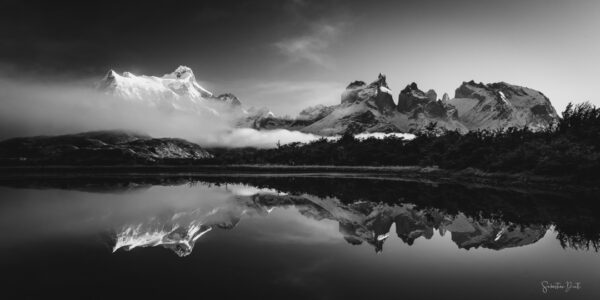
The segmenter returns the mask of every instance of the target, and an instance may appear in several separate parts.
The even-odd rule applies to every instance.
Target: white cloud
[[[283,129],[269,130],[259,130],[248,128],[240,128],[238,129],[234,129],[228,132],[206,136],[202,139],[201,144],[211,146],[244,147],[273,148],[279,143],[283,145],[295,142],[307,143],[321,138],[321,136],[295,131],[291,131]]]
[[[227,132],[206,136],[202,140],[201,144],[211,146],[244,147],[274,148],[279,144],[283,145],[296,142],[307,143],[323,138],[325,138],[330,141],[336,141],[340,139],[341,135],[329,136],[323,136],[295,131],[291,131],[283,129],[267,130],[259,130],[248,128],[238,128]],[[365,140],[370,138],[381,139],[392,137],[401,138],[407,140],[415,139],[415,135],[407,133],[362,133],[354,136],[359,140]]]

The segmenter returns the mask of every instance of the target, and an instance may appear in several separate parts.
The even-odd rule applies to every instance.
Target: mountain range
[[[242,103],[235,95],[228,93],[216,96],[198,83],[191,68],[180,66],[173,72],[160,77],[137,75],[127,72],[119,74],[111,69],[98,85],[98,89],[129,101],[136,101],[160,108],[216,114],[228,113],[234,116],[236,127],[262,129],[286,129],[328,136],[346,133],[381,132],[418,132],[433,123],[439,128],[464,132],[481,129],[500,129],[510,127],[528,127],[534,130],[545,128],[558,120],[558,114],[547,97],[542,93],[533,89],[510,84],[504,82],[485,84],[472,81],[464,82],[455,90],[454,99],[445,94],[440,99],[434,90],[422,91],[415,82],[406,86],[395,99],[384,75],[380,74],[376,80],[368,84],[363,81],[352,81],[341,94],[340,104],[331,106],[319,105],[302,110],[296,117],[278,117],[266,107],[244,109]]]

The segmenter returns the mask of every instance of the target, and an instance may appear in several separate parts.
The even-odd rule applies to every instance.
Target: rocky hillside
[[[149,136],[130,132],[118,131],[98,131],[75,134],[56,136],[43,136],[11,139],[0,142],[0,161],[4,164],[65,164],[74,165],[107,164],[151,164],[167,162],[174,162],[180,160],[193,161],[213,157],[207,151],[195,144],[181,139],[167,138],[153,138]]]
[[[527,126],[533,129],[543,128],[556,121],[558,116],[549,99],[539,91],[502,82],[489,84],[471,82],[464,82],[455,92],[455,98],[448,102],[457,109],[459,119],[468,129],[491,128],[502,128],[510,126],[522,127]]]

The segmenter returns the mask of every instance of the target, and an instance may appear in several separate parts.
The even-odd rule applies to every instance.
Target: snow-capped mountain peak
[[[173,72],[158,76],[137,75],[130,72],[124,72],[121,74],[111,69],[107,73],[97,86],[100,90],[128,101],[136,102],[149,105],[155,107],[192,112],[208,112],[214,114],[219,114],[211,104],[224,104],[233,107],[237,107],[241,106],[239,99],[232,94],[227,93],[217,97],[211,92],[199,84],[191,68],[184,66],[179,66]]]
[[[110,69],[105,76],[105,78],[113,79],[117,74],[118,76],[117,72],[112,69]]]
[[[192,69],[186,66],[179,66],[175,71],[171,73],[164,76],[163,77],[171,78],[184,79],[191,79],[195,80],[194,75]]]
[[[213,95],[213,94],[198,84],[191,69],[187,67],[180,66],[172,73],[167,74],[161,77],[154,76],[136,75],[130,72],[124,72],[120,75],[115,70],[110,70],[100,83],[99,87],[108,92],[128,100],[151,101],[155,101],[166,99],[176,100],[182,97],[186,97],[194,102]]]

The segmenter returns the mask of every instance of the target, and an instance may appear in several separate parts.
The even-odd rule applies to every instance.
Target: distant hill
[[[198,145],[181,139],[167,138],[153,138],[146,135],[125,131],[96,131],[76,134],[53,136],[42,136],[10,139],[0,142],[0,161],[4,164],[34,165],[41,164],[61,164],[78,165],[101,164],[151,164],[165,162],[172,162],[180,160],[192,161],[212,157],[209,153]]]

